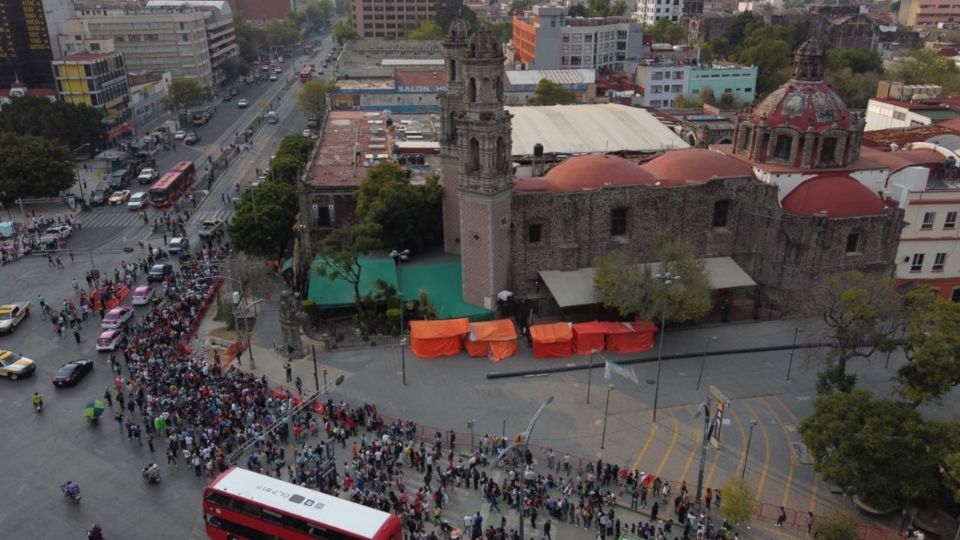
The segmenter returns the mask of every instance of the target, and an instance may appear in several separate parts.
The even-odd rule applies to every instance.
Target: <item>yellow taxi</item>
[[[128,201],[131,195],[131,190],[121,190],[117,191],[111,195],[108,201],[110,205],[119,205],[124,203]]]
[[[31,374],[35,371],[36,367],[34,361],[21,355],[21,354],[5,350],[0,350],[0,375],[4,376],[12,380],[16,380]]]
[[[0,305],[0,334],[12,333],[13,329],[29,316],[29,312],[30,302],[20,302],[10,304]]]

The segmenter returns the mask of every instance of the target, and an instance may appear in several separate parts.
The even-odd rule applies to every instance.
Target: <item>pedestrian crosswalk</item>
[[[100,211],[95,210],[91,213],[85,213],[78,219],[84,228],[127,227],[134,225],[144,225],[143,220],[138,212],[127,211],[124,207],[124,210],[112,209]]]

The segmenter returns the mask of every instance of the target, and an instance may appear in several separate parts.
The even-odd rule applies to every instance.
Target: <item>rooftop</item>
[[[512,156],[532,156],[534,145],[541,143],[546,154],[576,154],[625,152],[640,153],[650,153],[679,148],[689,148],[688,144],[646,110],[617,104],[586,104],[580,105],[531,106],[507,107],[512,116]]]
[[[442,71],[432,70],[403,70],[397,69],[394,74],[397,87],[432,87],[445,86],[445,76]]]
[[[91,62],[115,55],[120,53],[110,52],[112,53],[79,53],[62,57],[57,61],[62,62]]]
[[[339,58],[338,69],[338,78],[394,77],[394,69],[403,67],[436,70],[438,66],[442,67],[443,63],[440,41],[418,41],[371,39],[364,39],[347,42]]]
[[[941,135],[955,135],[960,134],[960,120],[949,120],[944,122],[922,126],[917,126],[909,128],[895,128],[863,132],[863,146],[887,150],[892,143],[902,147],[911,142],[922,142]]]
[[[507,70],[505,73],[508,84],[519,86],[525,85],[534,86],[538,84],[542,79],[546,79],[552,82],[568,85],[583,84],[583,85],[596,83],[596,71],[592,69],[557,69],[555,70]]]
[[[333,93],[337,93],[337,91],[364,90],[374,90],[389,91],[395,89],[395,83],[393,79],[377,78],[351,78],[337,80],[334,85],[334,89]]]

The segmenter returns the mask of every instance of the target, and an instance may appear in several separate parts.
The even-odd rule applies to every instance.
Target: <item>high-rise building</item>
[[[239,47],[236,41],[233,18],[233,12],[229,3],[224,0],[150,0],[146,3],[148,8],[178,8],[182,6],[196,7],[204,12],[204,24],[207,35],[210,62],[214,74],[215,84],[220,84],[225,78],[221,68],[226,61],[239,55]]]
[[[422,22],[433,19],[436,13],[434,0],[352,0],[353,9],[352,13],[354,30],[360,38],[378,37],[392,39],[403,39],[408,31],[417,28]]]
[[[85,53],[66,56],[53,62],[53,70],[60,99],[67,103],[87,105],[100,110],[106,120],[113,124],[125,122],[130,116],[130,95],[123,55],[120,51],[108,53]]]
[[[52,87],[54,82],[50,66],[53,58],[49,35],[47,29],[42,0],[0,0],[0,87],[9,87],[18,80],[32,87]]]
[[[661,20],[667,20],[678,23],[684,14],[693,14],[685,11],[685,0],[639,0],[637,10],[638,19],[645,25],[652,25]],[[691,6],[694,10],[699,7],[701,14],[703,10],[701,1],[698,6]]]

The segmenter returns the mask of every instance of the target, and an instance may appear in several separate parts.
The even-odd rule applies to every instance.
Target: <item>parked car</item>
[[[30,302],[27,301],[7,304],[0,306],[0,333],[10,333],[22,322],[29,316]]]
[[[110,205],[120,205],[126,202],[130,198],[131,194],[131,190],[121,190],[113,193],[110,197],[108,201]]]
[[[44,231],[43,235],[41,236],[39,240],[41,244],[48,244],[60,240],[64,240],[72,235],[72,228],[68,225],[63,225],[58,225],[50,227]]]
[[[54,377],[52,381],[55,387],[66,387],[75,385],[85,376],[93,370],[93,361],[88,359],[78,359],[63,364]]]
[[[168,263],[159,263],[154,265],[148,270],[147,281],[150,282],[162,282],[167,276],[172,275],[172,265]]]
[[[223,96],[223,101],[226,102],[231,101],[233,98],[233,96],[229,94],[227,94]]]
[[[128,209],[133,211],[140,210],[148,204],[148,196],[147,192],[138,192],[131,195],[131,196],[127,204]]]
[[[302,131],[302,135],[305,137],[309,138],[312,137],[312,133],[313,134],[311,129],[307,128]]]
[[[97,351],[114,351],[124,343],[126,342],[127,337],[124,331],[120,329],[109,329],[101,333],[97,341],[96,346]]]
[[[247,99],[246,98],[242,98],[237,101],[237,107],[240,108],[244,108],[248,107],[249,103]]]
[[[101,322],[101,328],[106,329],[115,329],[123,327],[134,315],[134,309],[130,306],[119,306],[107,312]]]
[[[170,239],[168,244],[167,249],[170,253],[177,253],[188,250],[190,246],[189,239],[188,237],[174,237]]]
[[[278,79],[278,75],[275,73],[271,73],[269,77],[269,80],[272,81],[277,81]]]
[[[34,361],[21,355],[21,354],[5,350],[0,350],[0,375],[4,376],[12,380],[16,380],[32,373],[36,370],[36,365]]]
[[[138,176],[138,183],[142,185],[147,185],[151,184],[159,178],[159,173],[156,169],[152,168],[143,168]]]
[[[184,138],[184,144],[191,145],[195,144],[201,140],[200,136],[196,132],[190,131],[192,132],[188,132]]]
[[[186,131],[182,130],[177,130],[174,134],[173,136],[175,140],[182,140],[184,139],[186,135]]]
[[[148,305],[153,300],[154,294],[154,289],[149,285],[142,285],[135,288],[131,300],[132,305],[137,306]]]
[[[94,188],[89,201],[90,206],[98,206],[106,204],[109,197],[113,190],[106,184],[101,184]]]

